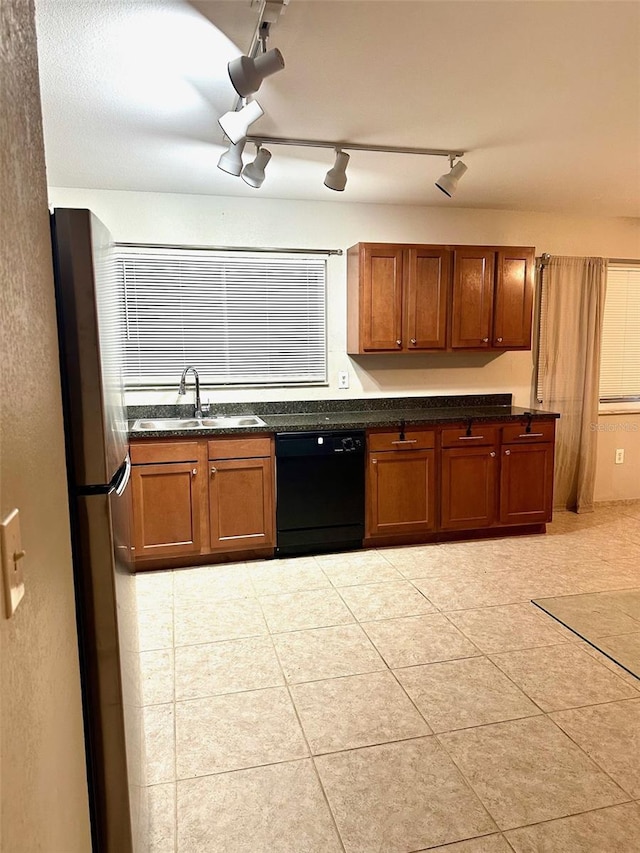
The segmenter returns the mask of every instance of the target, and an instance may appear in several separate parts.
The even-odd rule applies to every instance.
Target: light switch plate
[[[25,553],[22,548],[18,508],[14,509],[4,520],[0,525],[0,542],[5,605],[5,611],[7,618],[11,618],[24,595],[25,589],[24,584],[23,569]]]

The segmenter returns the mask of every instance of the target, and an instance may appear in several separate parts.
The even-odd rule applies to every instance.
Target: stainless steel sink
[[[202,424],[203,428],[230,428],[241,427],[266,426],[265,422],[257,416],[253,415],[246,415],[242,416],[219,416],[212,418],[202,418]]]
[[[158,419],[137,419],[132,428],[132,432],[158,431],[175,431],[205,429],[221,429],[266,426],[265,422],[256,415],[243,415],[241,416],[218,416],[210,418],[200,418],[180,419],[176,418]]]

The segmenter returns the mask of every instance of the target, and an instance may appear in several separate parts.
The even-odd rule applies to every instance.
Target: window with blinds
[[[640,400],[640,264],[610,264],[607,277],[607,288],[603,324],[600,370],[600,398],[602,402],[627,401]]]
[[[640,264],[620,264],[610,263],[608,267],[606,293],[601,346],[600,377],[600,402],[640,401]],[[545,366],[543,360],[546,341],[546,302],[544,273],[541,280],[537,370],[537,400],[543,403],[542,386]]]
[[[326,260],[315,256],[252,255],[247,253],[218,253],[204,250],[121,250],[119,257],[125,304],[126,354],[125,380],[127,387],[146,387],[175,385],[187,364],[195,366],[205,384],[270,385],[324,384],[327,380],[326,311]]]

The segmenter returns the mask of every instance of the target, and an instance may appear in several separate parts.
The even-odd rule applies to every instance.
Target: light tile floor
[[[640,588],[607,590],[585,594],[538,599],[535,603],[590,643],[640,678]]]
[[[601,508],[591,515],[558,514],[545,536],[397,548],[140,574],[137,578],[150,803],[150,851],[156,853],[409,853],[428,850],[444,853],[634,853],[640,850],[640,682],[531,603],[532,598],[640,588],[640,505]],[[599,627],[623,637],[630,625],[621,615],[601,614]]]

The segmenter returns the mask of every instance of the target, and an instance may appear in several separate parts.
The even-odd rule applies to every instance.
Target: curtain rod
[[[263,247],[226,246],[222,245],[195,245],[173,244],[136,243],[126,242],[116,242],[114,246],[125,248],[162,249],[211,251],[269,253],[336,255],[340,256],[344,254],[343,249],[322,249]]]
[[[640,265],[640,259],[618,258],[607,258],[608,263],[621,264]],[[549,253],[544,253],[536,258],[536,262],[541,266],[547,265],[552,257]]]

